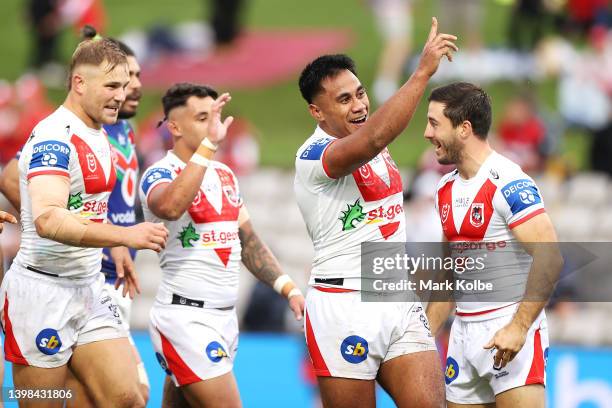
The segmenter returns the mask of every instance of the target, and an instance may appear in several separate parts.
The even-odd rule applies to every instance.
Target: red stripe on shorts
[[[334,293],[338,293],[353,292],[356,290],[352,289],[338,288],[330,287],[314,286],[312,287],[316,289],[323,292]]]
[[[5,296],[4,309],[4,320],[5,338],[4,351],[6,360],[16,364],[25,365],[29,365],[27,361],[24,357],[20,350],[13,333],[12,324],[9,317],[9,305],[8,296]]]
[[[330,372],[322,356],[316,341],[309,318],[308,313],[305,313],[306,321],[306,339],[307,345],[312,362],[314,367],[314,371],[317,376],[324,376],[328,377],[331,376]]]
[[[534,340],[534,353],[532,362],[531,366],[525,385],[534,384],[544,384],[544,374],[545,368],[544,359],[541,341],[540,329],[539,328],[535,331]]]
[[[202,381],[189,367],[179,355],[168,339],[157,329],[160,335],[162,344],[162,352],[167,361],[168,367],[179,383],[180,386],[187,385],[200,381]]]
[[[458,316],[462,317],[477,316],[490,313],[508,307],[512,306],[516,304],[516,301],[515,303],[497,308],[476,312],[456,312],[455,315]]]

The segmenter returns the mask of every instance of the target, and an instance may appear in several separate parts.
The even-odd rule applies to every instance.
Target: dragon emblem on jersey
[[[82,195],[81,197],[82,192],[79,192],[75,194],[70,194],[68,199],[67,208],[70,210],[81,208],[83,206],[83,202]]]
[[[475,227],[479,227],[483,225],[484,221],[484,203],[473,203],[471,207],[470,216],[470,223]]]
[[[342,215],[339,219],[342,223],[342,230],[347,231],[356,228],[356,224],[362,222],[367,214],[363,212],[363,207],[360,202],[360,199],[357,199],[353,205],[347,204],[347,211],[341,211]]]
[[[448,218],[448,217],[450,210],[450,205],[447,203],[442,206],[441,217],[442,224],[443,223],[445,223]]]
[[[187,226],[182,229],[177,238],[179,239],[183,248],[194,248],[192,241],[199,240],[200,236],[196,231],[191,221]]]

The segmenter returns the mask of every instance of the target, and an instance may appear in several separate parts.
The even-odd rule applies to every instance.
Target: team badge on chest
[[[442,206],[441,215],[441,220],[443,224],[447,221],[450,210],[450,204],[447,203]]]
[[[470,210],[470,223],[475,227],[479,227],[483,225],[484,221],[484,203],[473,203]]]

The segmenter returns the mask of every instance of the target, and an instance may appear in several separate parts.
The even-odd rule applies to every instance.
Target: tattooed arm
[[[283,296],[288,298],[289,306],[294,313],[297,320],[301,320],[304,309],[304,297],[287,275],[282,272],[281,267],[278,261],[266,244],[262,241],[254,230],[245,207],[243,206],[240,211],[239,225],[239,236],[242,247],[242,261],[245,266],[256,278],[274,288]],[[279,282],[283,285],[277,288]]]

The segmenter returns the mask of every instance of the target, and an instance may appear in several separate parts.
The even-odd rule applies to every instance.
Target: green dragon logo
[[[181,242],[182,248],[190,248],[194,247],[192,241],[199,240],[200,236],[196,231],[191,221],[188,226],[184,227],[177,237]]]
[[[347,231],[356,228],[356,223],[360,223],[365,219],[366,213],[363,212],[363,208],[360,202],[360,199],[358,198],[353,205],[347,204],[347,211],[342,211],[342,215],[339,219],[342,223],[342,230]]]
[[[77,209],[83,206],[83,200],[81,196],[82,192],[79,192],[75,194],[70,194],[68,199],[67,208],[70,210]]]

